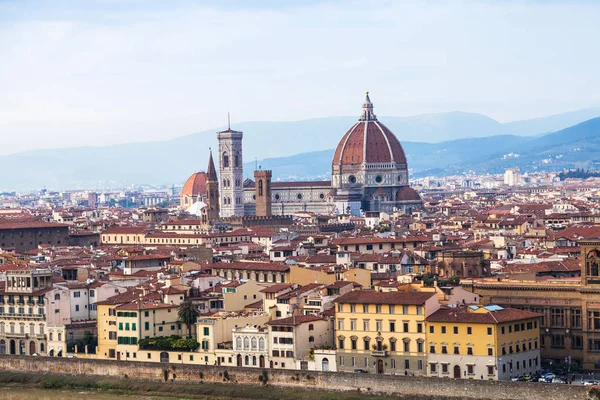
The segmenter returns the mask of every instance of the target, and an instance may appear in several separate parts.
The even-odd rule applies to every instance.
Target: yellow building
[[[439,308],[438,295],[433,292],[379,292],[368,290],[356,290],[340,296],[335,300],[336,320],[337,367],[339,371],[363,370],[370,373],[413,375],[426,375],[425,365],[427,360],[426,345],[425,318],[435,312]]]
[[[136,296],[134,292],[127,292],[97,303],[98,333],[98,346],[96,354],[98,358],[133,360],[137,359],[138,343],[140,339],[176,335],[187,335],[187,327],[178,321],[178,303],[164,303],[157,300],[145,300]]]
[[[441,308],[426,318],[428,363],[427,372],[428,376],[468,379],[507,380],[515,376],[538,373],[540,366],[540,321],[541,315],[526,311],[496,306],[469,306],[461,307]]]

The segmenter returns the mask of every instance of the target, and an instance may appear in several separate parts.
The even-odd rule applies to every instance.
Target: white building
[[[512,187],[519,186],[521,181],[521,176],[519,168],[509,168],[505,170],[504,177],[504,184]]]

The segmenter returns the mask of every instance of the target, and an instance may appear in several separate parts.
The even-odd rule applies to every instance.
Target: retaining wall
[[[332,390],[372,392],[408,396],[420,396],[499,400],[517,399],[538,400],[579,400],[589,399],[587,386],[517,382],[507,382],[400,376],[284,370],[278,369],[266,369],[269,385],[285,387],[299,387]],[[256,368],[244,368],[147,363],[143,362],[57,358],[0,355],[0,370],[42,373],[57,373],[75,375],[87,375],[110,376],[134,379],[164,380],[166,370],[170,380],[176,375],[175,381],[210,382],[261,385],[260,376],[264,370]]]

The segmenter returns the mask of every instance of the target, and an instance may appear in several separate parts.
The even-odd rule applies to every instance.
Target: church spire
[[[359,121],[376,121],[377,119],[373,111],[373,104],[370,99],[369,94],[367,90],[365,99],[362,106],[362,112]]]
[[[210,155],[209,153],[209,158],[207,172],[207,180],[217,182],[218,180],[215,165],[213,160],[212,151],[213,150],[209,149]]]

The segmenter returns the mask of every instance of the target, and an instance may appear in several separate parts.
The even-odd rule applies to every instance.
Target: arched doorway
[[[32,354],[36,353],[36,343],[34,341],[30,341],[29,346],[29,355],[34,355]]]
[[[10,350],[10,354],[15,355],[16,353],[16,344],[15,340],[10,340],[9,344]]]
[[[461,378],[461,370],[460,366],[456,365],[455,367],[454,365],[454,378],[459,379]]]
[[[19,354],[22,355],[26,355],[26,344],[24,340],[20,340],[19,343]]]
[[[160,353],[160,362],[163,363],[169,363],[169,353],[164,351]]]
[[[1,341],[0,339],[0,354],[6,354],[6,342],[3,338]]]
[[[259,362],[260,368],[265,368],[265,359],[263,355],[262,354],[259,358]]]
[[[384,364],[383,360],[379,359],[377,362],[377,373],[379,374],[383,374],[384,372]]]
[[[51,357],[54,357],[54,349],[52,349],[50,350],[48,355]]]
[[[327,358],[323,358],[322,363],[322,371],[326,372],[329,371],[329,362]]]
[[[272,369],[274,367],[274,363],[271,359],[269,366],[270,364],[270,366],[268,367]]]
[[[237,365],[238,367],[242,367],[242,357],[239,353],[237,356]]]

